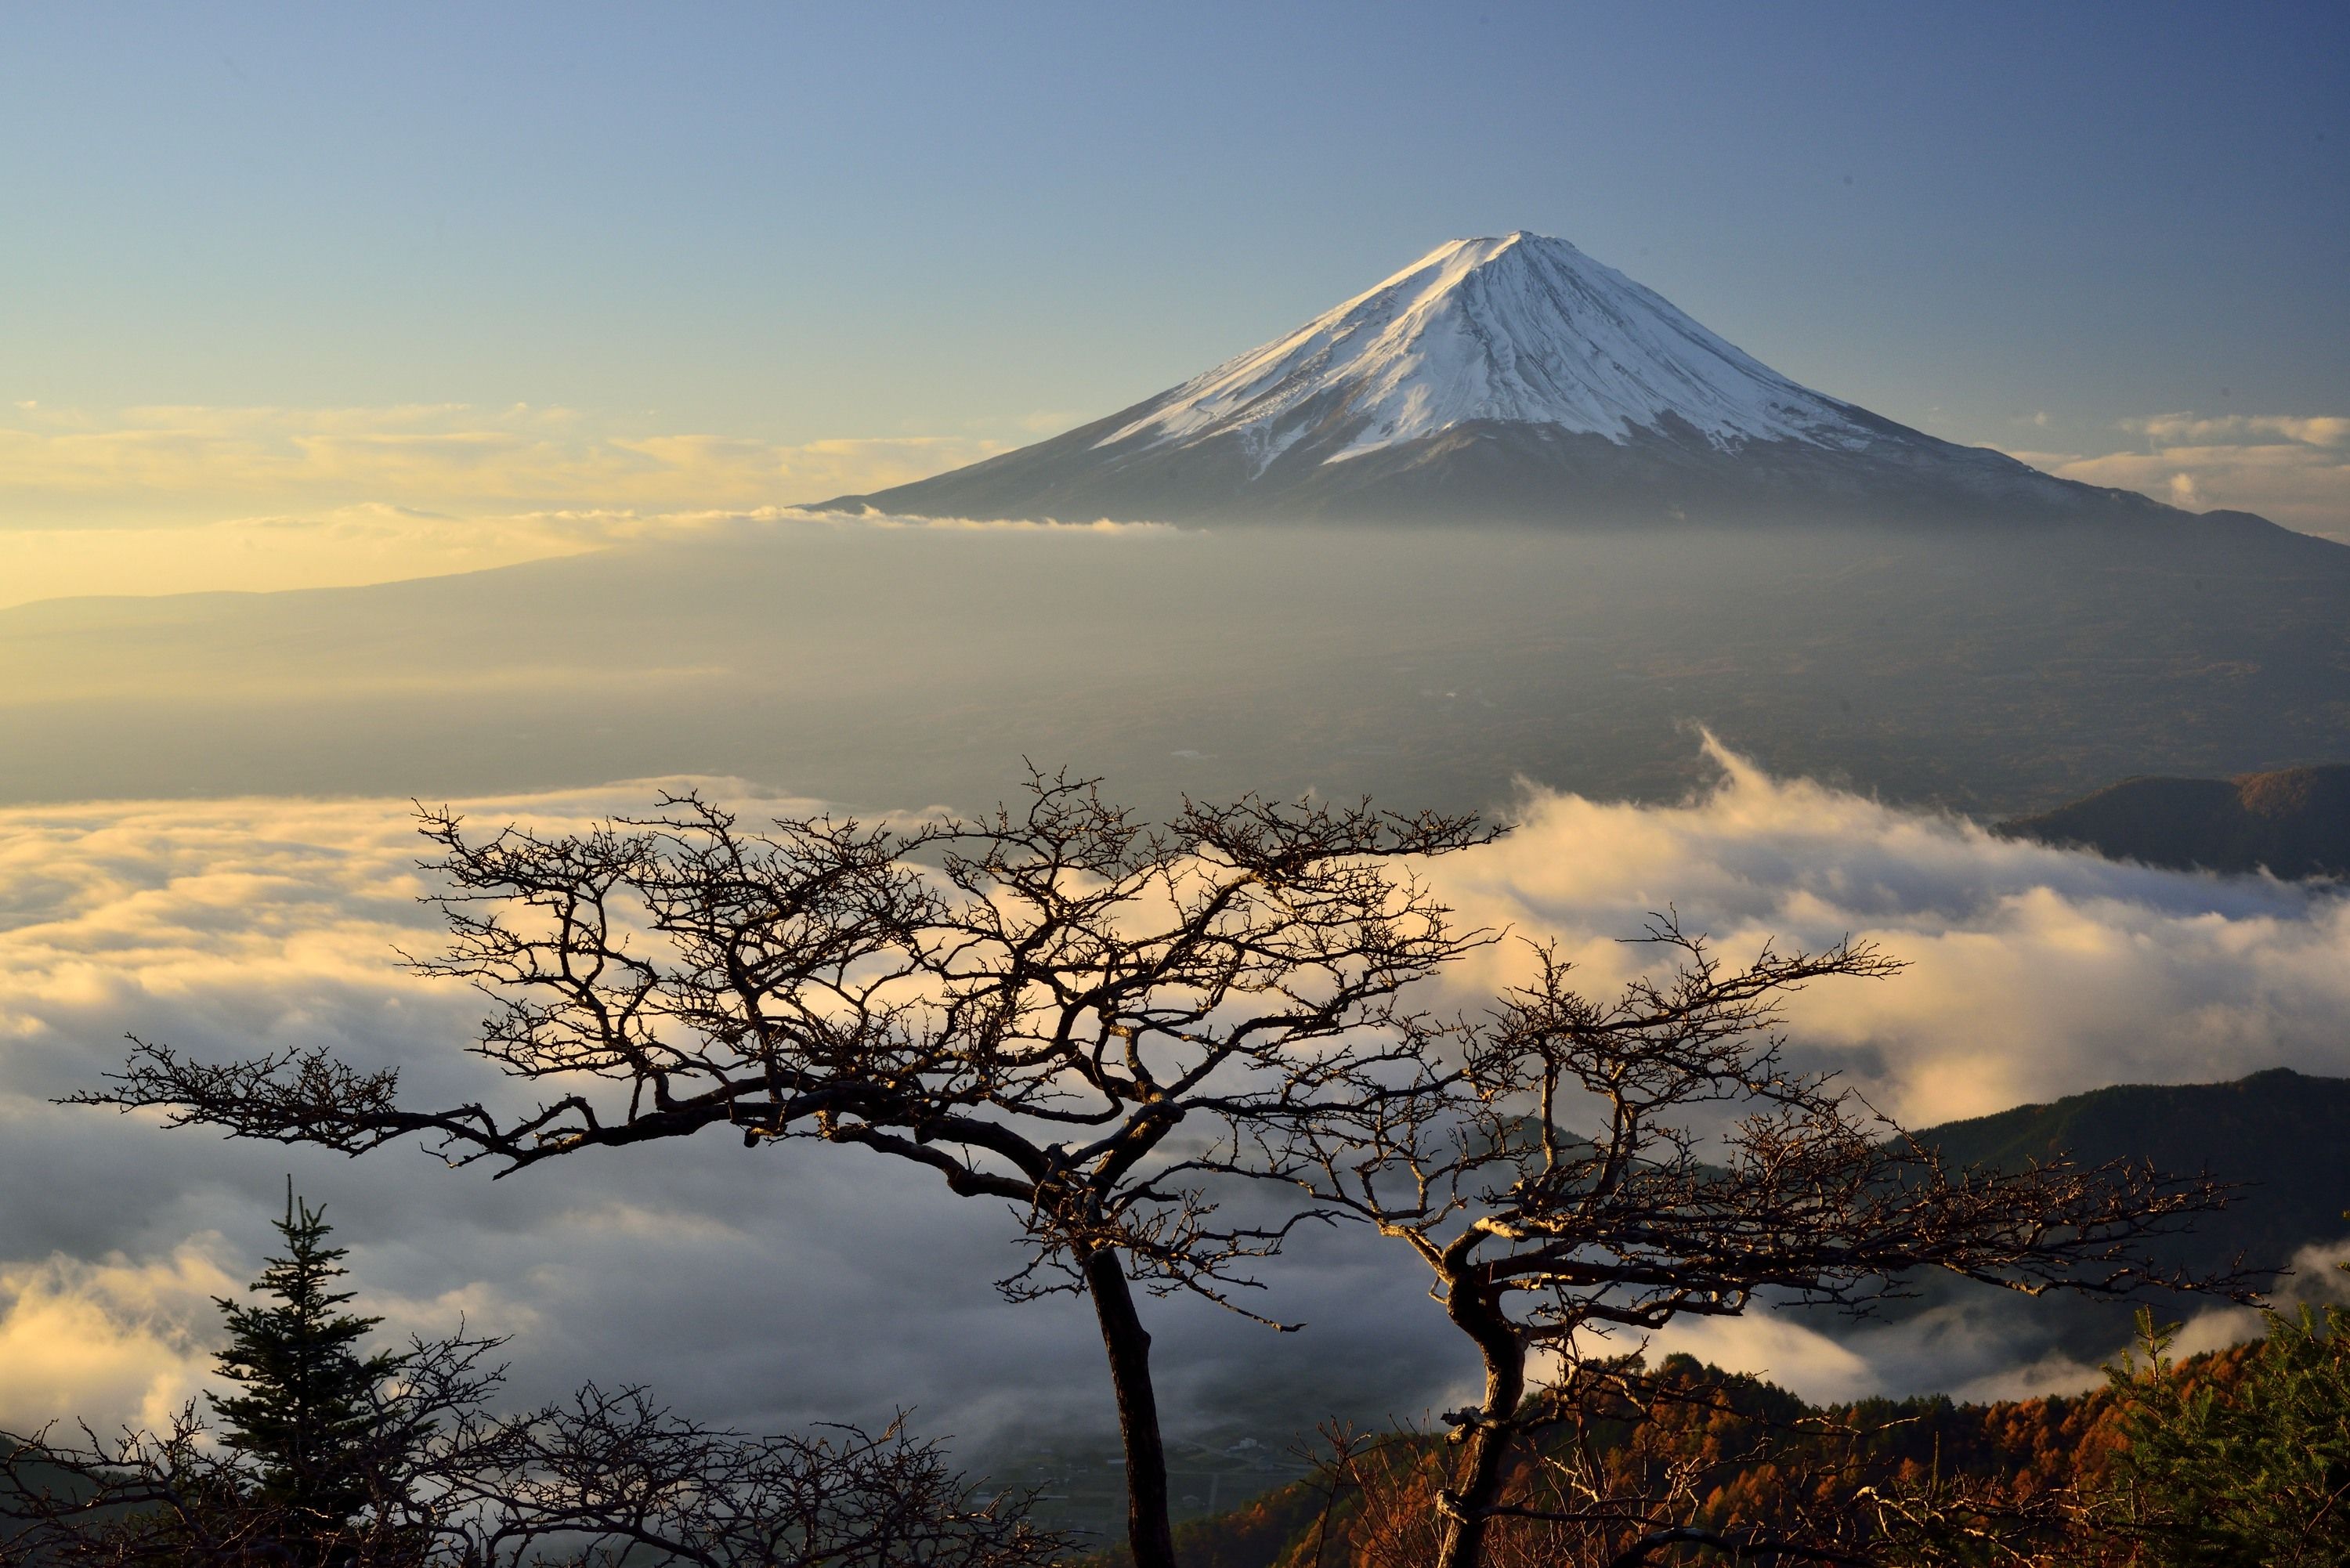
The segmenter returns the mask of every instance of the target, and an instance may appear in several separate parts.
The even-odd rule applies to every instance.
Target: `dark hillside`
[[[1926,1129],[1915,1135],[1953,1163],[2011,1168],[2065,1152],[2087,1166],[2126,1158],[2182,1175],[2207,1170],[2243,1188],[2226,1211],[2155,1243],[2158,1260],[2200,1272],[2286,1269],[2303,1248],[2340,1241],[2350,1230],[2350,1079],[2312,1076],[2280,1067],[2230,1083],[2179,1085],[2121,1085]],[[2035,1299],[1933,1272],[1910,1280],[1911,1295],[1878,1303],[1859,1322],[1825,1310],[1805,1314],[1810,1326],[1836,1338],[1925,1328],[1934,1355],[1948,1356],[1961,1342],[1999,1345],[1999,1363],[2012,1366],[2052,1355],[2095,1366],[2131,1340],[2134,1303],[2057,1295]],[[2165,1320],[2189,1320],[2211,1303],[2197,1298],[2152,1292],[2143,1299]]]
[[[2050,812],[2002,824],[2003,833],[2045,843],[2085,846],[2108,857],[2177,868],[2246,873],[2263,867],[2283,878],[2350,876],[2350,764],[2340,763],[2243,774],[2232,779],[2135,777]]]
[[[2220,1266],[2241,1251],[2259,1267],[2282,1266],[2301,1247],[2349,1234],[2350,1079],[2313,1076],[2277,1067],[2231,1083],[2178,1085],[2122,1085],[1934,1127],[1918,1135],[1953,1162],[2011,1168],[2065,1152],[2088,1164],[2129,1158],[2180,1173],[2204,1169],[2250,1186],[2220,1220],[2173,1243],[2178,1260],[2201,1268]]]

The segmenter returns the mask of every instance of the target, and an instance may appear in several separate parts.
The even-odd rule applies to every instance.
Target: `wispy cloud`
[[[961,437],[894,437],[789,443],[705,433],[647,431],[557,408],[486,410],[454,404],[348,409],[151,407],[99,414],[21,403],[0,414],[0,603],[65,595],[338,586],[485,567],[595,547],[605,543],[894,484],[975,461],[1002,449],[1000,442]]]
[[[792,506],[655,513],[606,509],[572,509],[462,516],[370,503],[315,514],[240,517],[181,527],[0,528],[0,608],[41,599],[95,594],[147,595],[218,591],[260,592],[371,584],[492,568],[638,542],[698,537],[783,526],[961,531],[1163,533],[1163,525],[1101,521],[1087,524],[813,514]]]
[[[2149,441],[2163,445],[2194,445],[2231,438],[2277,435],[2292,442],[2327,448],[2350,444],[2350,418],[2234,415],[2213,417],[2180,413],[2158,416],[2134,423]]]
[[[112,513],[142,507],[216,506],[228,500],[286,499],[313,509],[368,502],[441,511],[519,510],[516,504],[665,510],[732,509],[806,502],[893,483],[987,456],[1001,443],[962,437],[892,437],[791,443],[707,433],[635,430],[563,409],[515,406],[500,410],[444,404],[348,409],[148,407],[101,414],[19,405],[0,427],[0,491],[25,504]]]
[[[0,1266],[0,1410],[11,1412],[91,1412],[161,1428],[192,1395],[212,1369],[208,1353],[219,1320],[213,1299],[233,1293],[238,1284],[216,1260],[223,1244],[216,1234],[191,1239],[166,1256],[140,1263],[116,1253],[92,1262],[59,1252],[36,1262]]]
[[[2126,422],[2122,428],[2140,439],[2139,449],[2095,454],[2017,451],[2011,454],[2060,476],[2085,483],[2136,490],[2192,510],[2228,508],[2254,512],[2307,532],[2350,542],[2350,418],[2333,416],[2238,415],[2212,416],[2180,411]]]

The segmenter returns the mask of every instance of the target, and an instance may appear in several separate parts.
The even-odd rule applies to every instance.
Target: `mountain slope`
[[[2147,1251],[2163,1262],[2201,1273],[2290,1268],[2303,1249],[2339,1247],[2350,1228],[2350,1079],[2314,1076],[2279,1067],[2228,1083],[2168,1085],[2118,1085],[1922,1130],[1916,1137],[1952,1164],[2012,1169],[2063,1153],[2089,1167],[2124,1159],[2182,1176],[2207,1171],[2241,1188],[2225,1210],[2152,1242]],[[1915,1295],[1881,1303],[1871,1316],[1855,1324],[1825,1310],[1805,1314],[1814,1327],[1863,1346],[1908,1335],[1913,1355],[1953,1386],[1982,1373],[2030,1365],[2052,1355],[2095,1366],[2129,1342],[2136,1303],[2058,1293],[2036,1300],[1929,1271],[1910,1281]],[[2142,1298],[2162,1319],[2187,1320],[2213,1305],[2209,1300],[2150,1291]],[[2324,1294],[2331,1276],[2282,1283]]]
[[[1638,524],[1671,519],[1908,520],[1955,516],[2019,520],[2179,515],[2141,496],[2060,481],[1992,451],[1958,447],[1802,386],[1753,359],[1649,290],[1561,240],[1523,234],[1452,242],[1301,327],[1151,399],[1051,440],[914,484],[824,503],[827,508],[937,516],[1201,520],[1533,521]]]
[[[2248,1188],[2225,1213],[2167,1244],[2168,1255],[2198,1268],[2220,1268],[2240,1251],[2256,1267],[2284,1267],[2303,1247],[2350,1234],[2350,1079],[2314,1076],[2276,1067],[2233,1082],[2175,1085],[2119,1085],[1930,1128],[1917,1136],[1953,1163],[2013,1168],[2064,1152],[2088,1165],[2129,1158],[2183,1174],[2203,1169]]]
[[[2053,811],[2002,824],[2002,833],[2046,843],[2085,846],[2104,856],[2164,867],[2247,873],[2263,867],[2280,877],[2350,877],[2350,764],[2333,764],[2245,774],[2230,779],[2147,777],[2127,780]]]
[[[1594,262],[1565,242],[1522,234],[1455,242],[1295,332],[1177,388],[1097,446],[1146,437],[1155,445],[1228,432],[1251,449],[1262,472],[1289,446],[1342,429],[1347,440],[1325,461],[1336,462],[1473,422],[1540,424],[1620,441],[1675,416],[1714,444],[1791,439],[1852,450],[1871,438],[1852,410],[1788,380],[1707,330],[1651,291]]]

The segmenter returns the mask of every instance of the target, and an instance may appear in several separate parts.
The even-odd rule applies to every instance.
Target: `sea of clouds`
[[[354,1161],[50,1103],[119,1064],[130,1032],[212,1057],[323,1043],[357,1063],[401,1063],[418,1101],[471,1098],[493,1071],[463,1052],[486,1006],[476,993],[406,972],[399,956],[438,940],[407,802],[258,799],[24,807],[0,812],[0,1427],[70,1416],[154,1421],[203,1384],[221,1296],[256,1272],[288,1174],[338,1224],[366,1308],[393,1331],[507,1333],[517,1397],[555,1394],[582,1380],[641,1381],[697,1415],[751,1424],[876,1417],[913,1404],[926,1430],[964,1433],[1107,1420],[1107,1390],[1082,1303],[1005,1304],[990,1284],[1018,1263],[1009,1219],[860,1150],[758,1149],[716,1137],[588,1156],[498,1181],[398,1147]],[[1916,1127],[2119,1082],[2208,1082],[2276,1065],[2350,1075],[2350,901],[2334,887],[2157,870],[2000,838],[1968,822],[1763,773],[1716,746],[1717,783],[1678,805],[1612,804],[1529,790],[1505,839],[1424,868],[1461,920],[1511,932],[1449,979],[1441,1005],[1471,1007],[1529,972],[1528,937],[1555,938],[1594,988],[1616,985],[1651,956],[1620,941],[1666,906],[1735,958],[1759,946],[1874,940],[1911,964],[1893,981],[1822,983],[1794,1000],[1790,1033],[1806,1064],[1840,1072],[1886,1113]],[[1319,1234],[1267,1269],[1263,1307],[1310,1326],[1279,1336],[1191,1302],[1153,1306],[1160,1364],[1180,1426],[1253,1390],[1373,1417],[1424,1411],[1471,1369],[1406,1257],[1364,1236]],[[2013,1366],[1995,1343],[1926,1357],[1914,1335],[1828,1339],[1789,1319],[1692,1328],[1668,1342],[1823,1397],[1945,1385],[1989,1395],[2083,1383],[2089,1368]],[[464,805],[475,821],[556,826],[646,805],[659,785],[644,783]],[[757,812],[800,809],[724,781],[704,781]],[[2208,1321],[2207,1337],[2251,1328],[2241,1317]]]

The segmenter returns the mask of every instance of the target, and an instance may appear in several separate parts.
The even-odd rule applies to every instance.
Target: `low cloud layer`
[[[758,1150],[712,1138],[601,1155],[497,1183],[398,1148],[350,1162],[47,1103],[119,1062],[126,1031],[213,1056],[321,1043],[356,1061],[406,1063],[420,1098],[473,1093],[490,1069],[463,1054],[481,999],[403,972],[392,950],[435,940],[403,803],[244,801],[27,808],[0,813],[0,1426],[70,1415],[149,1420],[201,1381],[216,1320],[208,1298],[255,1271],[288,1170],[351,1242],[363,1305],[398,1330],[511,1332],[520,1396],[547,1395],[587,1377],[647,1381],[684,1407],[722,1420],[868,1419],[911,1402],[931,1429],[963,1433],[1107,1419],[1107,1395],[1081,1303],[1004,1306],[989,1286],[1014,1260],[1009,1220],[855,1150]],[[1918,1125],[2115,1082],[2222,1079],[2273,1064],[2350,1074],[2350,903],[2331,889],[2137,868],[1992,837],[1971,825],[1763,774],[1719,751],[1720,784],[1679,806],[1636,806],[1534,794],[1509,839],[1430,867],[1436,887],[1471,920],[1558,937],[1596,986],[1620,980],[1642,957],[1616,941],[1665,905],[1738,954],[1769,936],[1810,944],[1866,936],[1913,961],[1898,980],[1821,986],[1799,999],[1794,1033],[1807,1059],[1845,1071],[1886,1110]],[[1186,1423],[1270,1398],[1308,1417],[1320,1401],[1371,1416],[1419,1413],[1471,1369],[1406,1258],[1365,1237],[1321,1234],[1271,1271],[1270,1308],[1312,1325],[1285,1337],[1180,1303],[1151,1307],[1173,1406]],[[1672,1343],[1825,1396],[1957,1381],[1989,1394],[2083,1372],[2006,1366],[1995,1343],[1934,1364],[1915,1334],[1829,1342],[1800,1324],[1764,1320],[1690,1331]],[[652,784],[477,803],[477,818],[567,823],[645,804]],[[1523,972],[1523,950],[1503,943],[1450,983],[1468,1004]]]
[[[152,595],[215,591],[258,592],[365,585],[488,569],[634,543],[693,539],[785,526],[1030,530],[1079,526],[1110,532],[1153,529],[1155,524],[1052,524],[818,514],[792,507],[642,513],[622,509],[578,509],[463,516],[371,503],[320,514],[235,518],[190,526],[0,529],[0,608],[42,599],[95,594]]]
[[[1912,967],[1894,981],[1820,985],[1795,999],[1793,1031],[1811,1059],[1844,1073],[1888,1114],[1921,1126],[2116,1083],[2215,1081],[2280,1064],[2318,1073],[2350,1074],[2350,903],[2329,887],[2158,870],[1994,836],[1979,826],[1800,780],[1778,780],[1708,741],[1720,784],[1678,807],[1602,803],[1572,795],[1532,794],[1516,832],[1489,851],[1435,865],[1432,879],[1469,919],[1561,937],[1596,985],[1618,982],[1643,955],[1617,942],[1666,906],[1735,955],[1771,937],[1819,948],[1848,935],[1877,942]],[[1488,956],[1486,983],[1513,979],[1523,946],[1502,945]]]
[[[900,436],[797,441],[659,429],[650,415],[636,422],[559,408],[440,404],[371,408],[156,407],[96,411],[24,402],[0,410],[0,607],[55,597],[349,586],[513,565],[633,540],[691,535],[740,518],[776,518],[795,504],[884,488],[986,459],[1010,443],[974,436]],[[2012,454],[2068,479],[2137,490],[2189,509],[2245,508],[2313,533],[2350,541],[2350,418],[2177,414],[2129,422],[2137,448],[2108,453],[2019,451]],[[1024,422],[1043,434],[1073,421],[1049,413]]]

